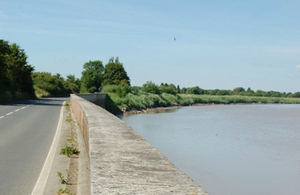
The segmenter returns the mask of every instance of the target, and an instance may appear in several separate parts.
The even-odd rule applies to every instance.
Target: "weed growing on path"
[[[69,175],[70,177],[69,171],[70,170],[66,169],[66,174],[67,174],[65,179],[64,175],[60,172],[57,172],[59,179],[60,183],[63,184],[68,184],[69,178],[70,180]]]
[[[65,148],[62,148],[60,152],[61,155],[67,155],[69,157],[73,155],[77,155],[81,152],[75,148],[71,146],[69,146],[66,144],[65,143]]]

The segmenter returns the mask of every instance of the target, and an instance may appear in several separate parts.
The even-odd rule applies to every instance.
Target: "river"
[[[268,194],[277,195],[298,195],[300,191],[300,151],[300,122],[299,118],[300,114],[300,105],[210,105],[206,106],[194,106],[169,109],[167,113],[142,114],[120,117],[130,126],[162,153],[176,166],[212,195],[264,195]]]

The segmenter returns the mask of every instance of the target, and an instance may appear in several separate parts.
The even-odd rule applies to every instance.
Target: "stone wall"
[[[83,99],[76,95],[72,94],[71,95],[70,99],[71,105],[71,107],[74,113],[81,130],[82,130],[83,138],[84,140],[87,153],[89,154],[89,126],[87,117],[82,106],[83,105],[87,103],[92,104],[87,101]]]
[[[200,186],[195,183],[185,174],[178,169],[165,157],[136,132],[121,120],[104,109],[91,103],[86,100],[75,95],[71,95],[71,105],[77,118],[85,138],[87,149],[89,151],[90,167],[91,194],[183,194],[207,194]]]

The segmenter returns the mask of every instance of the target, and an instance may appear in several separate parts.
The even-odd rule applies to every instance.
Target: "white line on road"
[[[8,116],[14,113],[12,112],[5,114]]]
[[[22,107],[19,109],[17,109],[14,111],[6,114],[6,116],[8,116],[14,113],[15,112],[17,112],[30,106],[31,105],[27,105],[27,106]],[[1,116],[0,119],[4,118],[4,116]]]
[[[44,164],[38,179],[32,192],[31,195],[37,195],[44,194],[44,190],[49,176],[54,159],[57,148],[58,143],[61,132],[63,119],[63,110],[65,103],[64,101],[62,108],[61,106],[61,108],[59,120],[54,138],[52,142],[51,146]]]

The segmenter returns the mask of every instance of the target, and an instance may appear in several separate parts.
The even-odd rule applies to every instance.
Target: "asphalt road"
[[[64,101],[65,101],[69,98],[44,98],[46,99],[32,100],[12,103],[10,104],[0,105],[0,195],[12,195],[31,194],[46,159],[48,152],[53,140],[58,124],[61,107]]]

